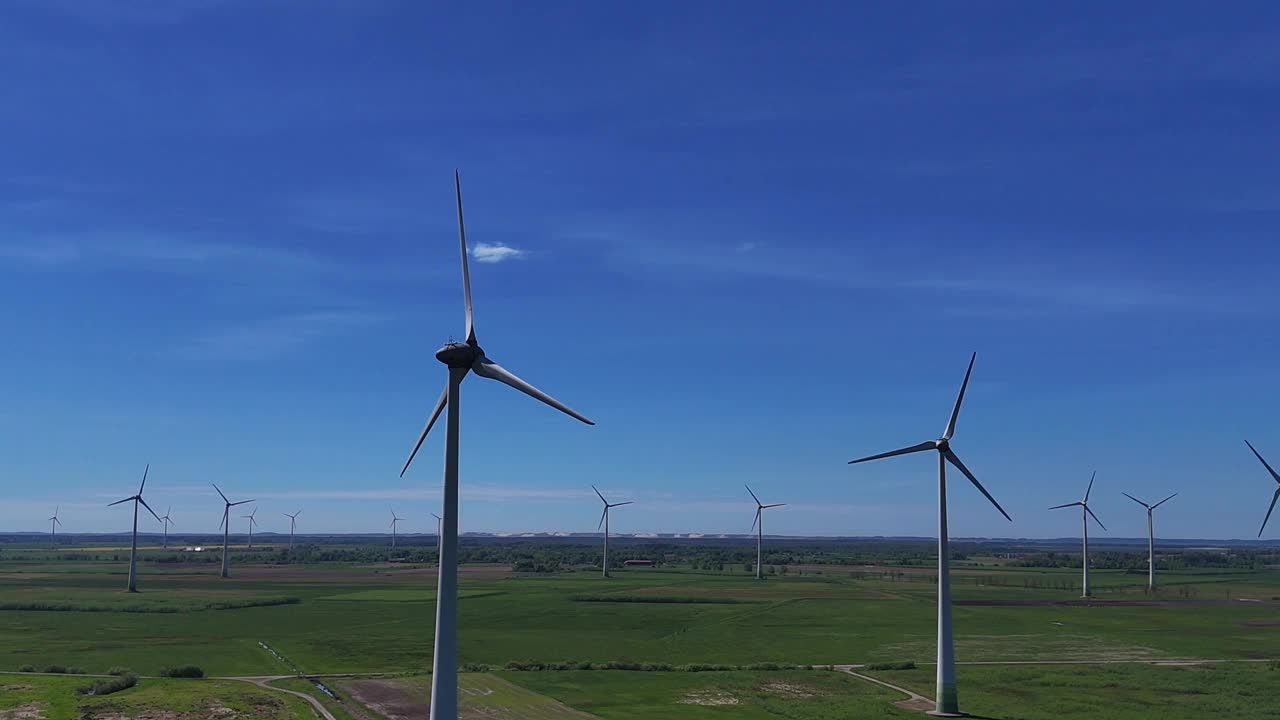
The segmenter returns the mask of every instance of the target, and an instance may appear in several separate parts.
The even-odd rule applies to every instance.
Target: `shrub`
[[[865,669],[874,671],[895,670],[908,670],[915,669],[917,665],[912,661],[905,661],[903,662],[894,662],[874,663],[866,665]]]
[[[18,668],[18,672],[27,673],[31,673],[35,672],[35,667],[29,664],[24,664]]]
[[[85,674],[85,671],[81,668],[75,666],[67,668],[67,674]]]
[[[201,678],[205,675],[200,667],[192,665],[183,665],[175,667],[162,669],[160,673],[162,677],[175,678]]]
[[[119,666],[112,666],[106,673],[113,676],[122,676],[131,673],[130,669],[125,667]]]
[[[83,686],[77,689],[77,693],[84,695],[93,695],[97,696],[110,694],[133,687],[137,684],[138,677],[132,673],[126,672],[120,676],[110,679],[100,679],[87,686]]]
[[[50,665],[45,667],[43,671],[45,673],[60,674],[64,674],[68,671],[64,666],[58,665]]]
[[[494,668],[492,666],[482,663],[466,663],[461,666],[462,672],[491,672]]]

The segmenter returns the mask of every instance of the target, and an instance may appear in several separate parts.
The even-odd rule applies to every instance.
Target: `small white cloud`
[[[471,251],[472,256],[477,262],[490,263],[496,263],[525,256],[524,251],[502,244],[496,244],[478,243]]]
[[[736,247],[737,251],[742,253],[749,252],[759,247],[759,243],[753,242],[743,242]]]

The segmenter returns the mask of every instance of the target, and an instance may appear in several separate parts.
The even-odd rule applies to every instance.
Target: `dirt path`
[[[935,709],[936,705],[934,701],[907,688],[890,683],[871,676],[856,672],[855,668],[862,666],[836,665],[833,669],[850,675],[865,681],[876,684],[907,695],[907,699],[895,702],[894,704],[905,709],[927,712]]]
[[[293,677],[294,676],[271,676],[263,678],[253,677],[232,677],[223,679],[235,680],[248,682],[270,691],[285,693],[298,697],[308,702],[317,713],[325,720],[337,720],[333,714],[317,699],[305,693],[269,685],[269,681]]]

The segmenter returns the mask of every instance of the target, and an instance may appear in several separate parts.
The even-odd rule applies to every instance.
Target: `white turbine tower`
[[[472,320],[472,307],[459,178],[455,171],[455,193],[459,225],[459,245],[461,257],[465,315],[465,341],[461,343],[450,341],[436,353],[436,358],[448,367],[448,382],[430,415],[401,472],[402,477],[442,410],[447,407],[443,489],[443,534],[441,539],[430,716],[431,720],[455,720],[457,716],[457,638],[456,633],[458,494],[458,454],[460,386],[468,372],[504,383],[588,424],[594,423],[511,373],[488,358],[477,342]]]
[[[219,488],[214,484],[215,489],[224,501],[224,511],[219,529],[223,531],[224,535],[221,569],[221,578],[229,578],[229,508],[239,505],[255,501],[251,500],[240,501],[233,503],[229,501]]]
[[[172,522],[170,517],[171,507],[170,505],[165,515],[160,518],[164,525],[164,531],[163,548],[167,549],[167,535],[169,527]]]
[[[1152,514],[1154,509],[1176,496],[1177,492],[1152,505],[1146,503],[1127,493],[1122,492],[1125,496],[1146,508],[1148,532],[1149,566],[1149,590],[1154,591],[1156,586],[1155,577],[1154,543],[1153,524]]]
[[[404,520],[395,515],[394,508],[391,512],[392,519],[390,525],[392,533],[392,539],[391,546],[394,550],[396,546],[397,532],[397,522]]]
[[[609,577],[608,562],[609,517],[609,512],[611,508],[631,504],[635,501],[629,501],[618,503],[609,503],[594,485],[591,486],[601,500],[604,506],[601,518],[598,527],[598,531],[602,526],[604,530],[603,543],[603,548],[602,577]]]
[[[434,513],[430,513],[437,521],[437,554],[439,559],[439,554],[441,546],[441,527],[442,517]]]
[[[757,531],[757,551],[756,574],[756,579],[762,579],[762,550],[763,528],[763,509],[785,506],[781,503],[765,505],[761,503],[748,486],[744,485],[755,502],[757,507],[753,524],[752,529]]]
[[[256,506],[251,513],[240,517],[249,520],[249,525],[247,545],[247,549],[251,550],[253,546],[252,544],[253,534],[256,524],[256,513],[257,509]]]
[[[58,516],[61,507],[57,505],[54,515],[47,519],[51,522],[51,548],[56,547],[56,529],[61,523]]]
[[[938,453],[938,590],[936,708],[932,714],[939,716],[960,716],[956,689],[954,650],[952,634],[949,580],[949,561],[945,470],[947,461],[956,467],[995,507],[1007,519],[1011,521],[1010,517],[967,468],[951,448],[950,443],[975,359],[977,353],[973,353],[954,406],[942,437],[913,446],[850,461],[851,464],[919,452],[934,450]]]
[[[291,515],[287,513],[281,513],[285,516],[290,518],[291,522],[290,529],[289,550],[292,550],[294,539],[294,534],[296,523],[296,517],[301,513],[301,509],[300,509]]]
[[[1082,510],[1083,534],[1083,582],[1082,597],[1088,597],[1092,595],[1089,584],[1088,530],[1088,521],[1091,516],[1104,531],[1106,528],[1088,506],[1088,502],[1092,486],[1096,477],[1096,471],[1094,471],[1082,501],[1075,502],[1052,507],[1048,509],[1059,509],[1079,506]]]
[[[1259,539],[1261,537],[1268,521],[1280,497],[1280,474],[1277,473],[1248,441],[1246,442],[1250,449],[1272,476],[1278,485],[1273,496],[1273,498],[1258,534]]]
[[[109,504],[108,506],[112,506],[126,502],[133,501],[134,505],[133,512],[133,523],[130,560],[127,591],[132,593],[137,592],[136,585],[137,524],[139,502],[143,506],[158,520],[160,519],[149,506],[142,497],[143,490],[149,470],[149,463],[144,470],[144,475],[139,490],[135,495]]]

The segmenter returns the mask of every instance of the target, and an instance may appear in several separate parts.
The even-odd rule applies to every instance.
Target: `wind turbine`
[[[756,579],[762,579],[762,551],[763,525],[762,516],[763,510],[768,508],[784,506],[785,504],[779,503],[766,505],[761,503],[748,486],[744,486],[757,504],[757,508],[754,519],[752,529],[757,531],[757,550]]]
[[[58,515],[61,507],[57,505],[54,515],[47,519],[51,522],[51,548],[55,547],[56,543],[56,532],[57,526],[61,525]]]
[[[603,577],[609,577],[608,564],[608,550],[609,528],[608,521],[610,508],[631,504],[635,501],[630,501],[618,503],[609,503],[594,485],[591,486],[601,500],[604,505],[603,512],[598,527],[598,531],[602,525],[604,532],[604,538],[603,560],[602,564],[603,572]]]
[[[594,423],[511,373],[488,358],[477,342],[472,320],[472,307],[459,177],[455,170],[455,193],[457,209],[465,311],[465,342],[450,341],[436,353],[436,358],[448,367],[448,382],[433,409],[401,472],[402,477],[443,409],[448,406],[446,429],[443,489],[443,535],[441,539],[437,596],[430,719],[435,720],[454,720],[457,716],[457,639],[456,635],[458,494],[458,457],[460,386],[468,372],[504,383],[587,424]],[[577,352],[568,353],[575,361],[581,357]]]
[[[240,517],[249,520],[249,526],[247,547],[248,551],[252,549],[252,542],[253,532],[256,526],[256,514],[257,508],[255,507],[253,511],[249,514]]]
[[[961,387],[942,437],[913,446],[850,461],[851,464],[930,450],[938,452],[938,591],[936,709],[932,714],[939,716],[960,716],[956,691],[954,650],[951,623],[951,608],[949,584],[949,562],[945,471],[947,462],[951,463],[986,497],[1005,518],[1011,521],[1010,517],[961,461],[950,446],[960,408],[976,357],[973,353]]]
[[[1088,501],[1092,486],[1096,477],[1096,471],[1094,471],[1082,501],[1075,502],[1052,507],[1048,509],[1059,509],[1079,506],[1082,510],[1083,532],[1083,597],[1091,597],[1092,594],[1089,585],[1088,531],[1088,521],[1090,516],[1104,531],[1106,528],[1088,506]]]
[[[1258,536],[1260,538],[1271,515],[1280,497],[1280,476],[1275,469],[1273,469],[1254,447],[1246,440],[1246,443],[1254,454],[1269,472],[1278,485],[1267,513],[1260,528]]]
[[[392,531],[392,540],[391,547],[396,548],[396,537],[397,523],[403,519],[396,516],[393,508],[391,511],[392,520],[390,524],[390,527]]]
[[[291,515],[287,513],[281,513],[285,516],[291,518],[289,546],[289,550],[292,550],[294,538],[294,534],[296,522],[296,517],[301,513],[301,509],[300,509]]]
[[[160,518],[164,525],[164,536],[163,547],[167,550],[167,533],[169,526],[172,522],[170,517],[171,507],[170,505],[165,515]]]
[[[133,516],[133,524],[130,561],[127,592],[136,593],[136,569],[138,504],[141,503],[158,521],[159,519],[142,497],[143,490],[149,470],[149,463],[144,470],[144,475],[138,492],[134,495],[109,504],[108,506],[112,506],[130,501],[134,501]]]
[[[233,503],[229,501],[219,488],[214,484],[215,489],[224,501],[224,511],[219,529],[224,531],[224,539],[222,557],[221,578],[229,578],[229,512],[230,508],[238,505],[254,502],[253,500],[240,501]]]
[[[437,553],[439,558],[439,554],[441,546],[441,527],[442,517],[434,513],[430,513],[437,521]]]
[[[1154,509],[1177,495],[1177,492],[1152,505],[1146,503],[1127,493],[1122,492],[1125,496],[1146,508],[1148,531],[1149,567],[1149,590],[1154,591],[1156,586],[1155,579],[1153,521],[1152,514]]]

